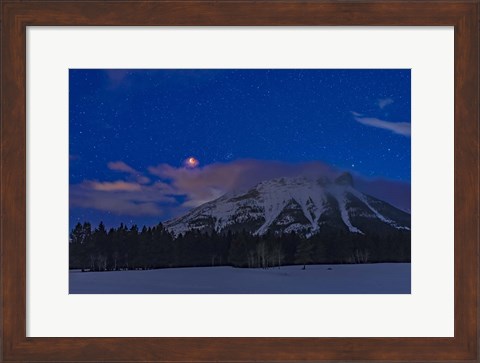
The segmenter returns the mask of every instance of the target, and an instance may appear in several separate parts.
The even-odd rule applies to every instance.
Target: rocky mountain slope
[[[307,236],[311,236],[328,227],[353,233],[366,234],[387,230],[410,230],[410,214],[403,211],[383,201],[363,193],[355,189],[352,175],[345,173],[332,181],[326,178],[313,179],[303,178],[280,178],[262,182],[246,192],[230,193],[196,208],[181,217],[168,221],[163,225],[176,236],[191,230],[210,232],[214,230],[219,233],[229,230],[234,231],[245,230],[253,234],[261,235],[269,231],[273,233],[284,233],[295,232]]]

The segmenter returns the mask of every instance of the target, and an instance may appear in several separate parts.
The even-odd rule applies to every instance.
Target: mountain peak
[[[166,228],[175,235],[193,230],[198,230],[203,232],[246,231],[258,235],[266,234],[268,230],[274,233],[287,233],[294,232],[309,236],[317,233],[326,226],[344,231],[363,234],[381,228],[409,229],[411,216],[382,201],[364,194],[353,187],[353,176],[348,173],[343,173],[335,179],[333,184],[328,178],[286,177],[263,181],[247,191],[236,193],[230,193],[196,208],[181,217],[165,222]]]
[[[352,187],[354,186],[353,179],[352,175],[350,173],[346,172],[345,172],[335,179],[335,184],[340,185],[350,186]]]

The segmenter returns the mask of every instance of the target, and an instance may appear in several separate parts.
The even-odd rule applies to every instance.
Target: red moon
[[[190,168],[194,168],[199,165],[199,160],[194,157],[190,157],[185,160],[185,165]]]

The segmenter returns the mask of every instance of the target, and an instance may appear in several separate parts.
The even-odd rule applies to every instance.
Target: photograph
[[[69,209],[69,294],[411,294],[411,69],[237,69],[69,69]]]
[[[0,244],[1,328],[0,361],[17,362],[397,362],[472,362],[480,360],[479,187],[479,74],[480,0],[255,1],[251,0],[88,1],[6,0],[0,3],[2,25],[1,100]]]

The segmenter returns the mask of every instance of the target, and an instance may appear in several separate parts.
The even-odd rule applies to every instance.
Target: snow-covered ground
[[[228,267],[213,267],[179,268],[139,271],[90,272],[70,271],[69,276],[69,289],[71,294],[174,294],[182,293],[193,294],[242,294],[246,293],[257,294],[398,294],[409,294],[411,290],[411,265],[407,263],[383,263],[379,264],[334,265],[313,265],[307,266],[306,270],[302,270],[302,266],[283,266],[279,268],[261,269],[248,269]]]

